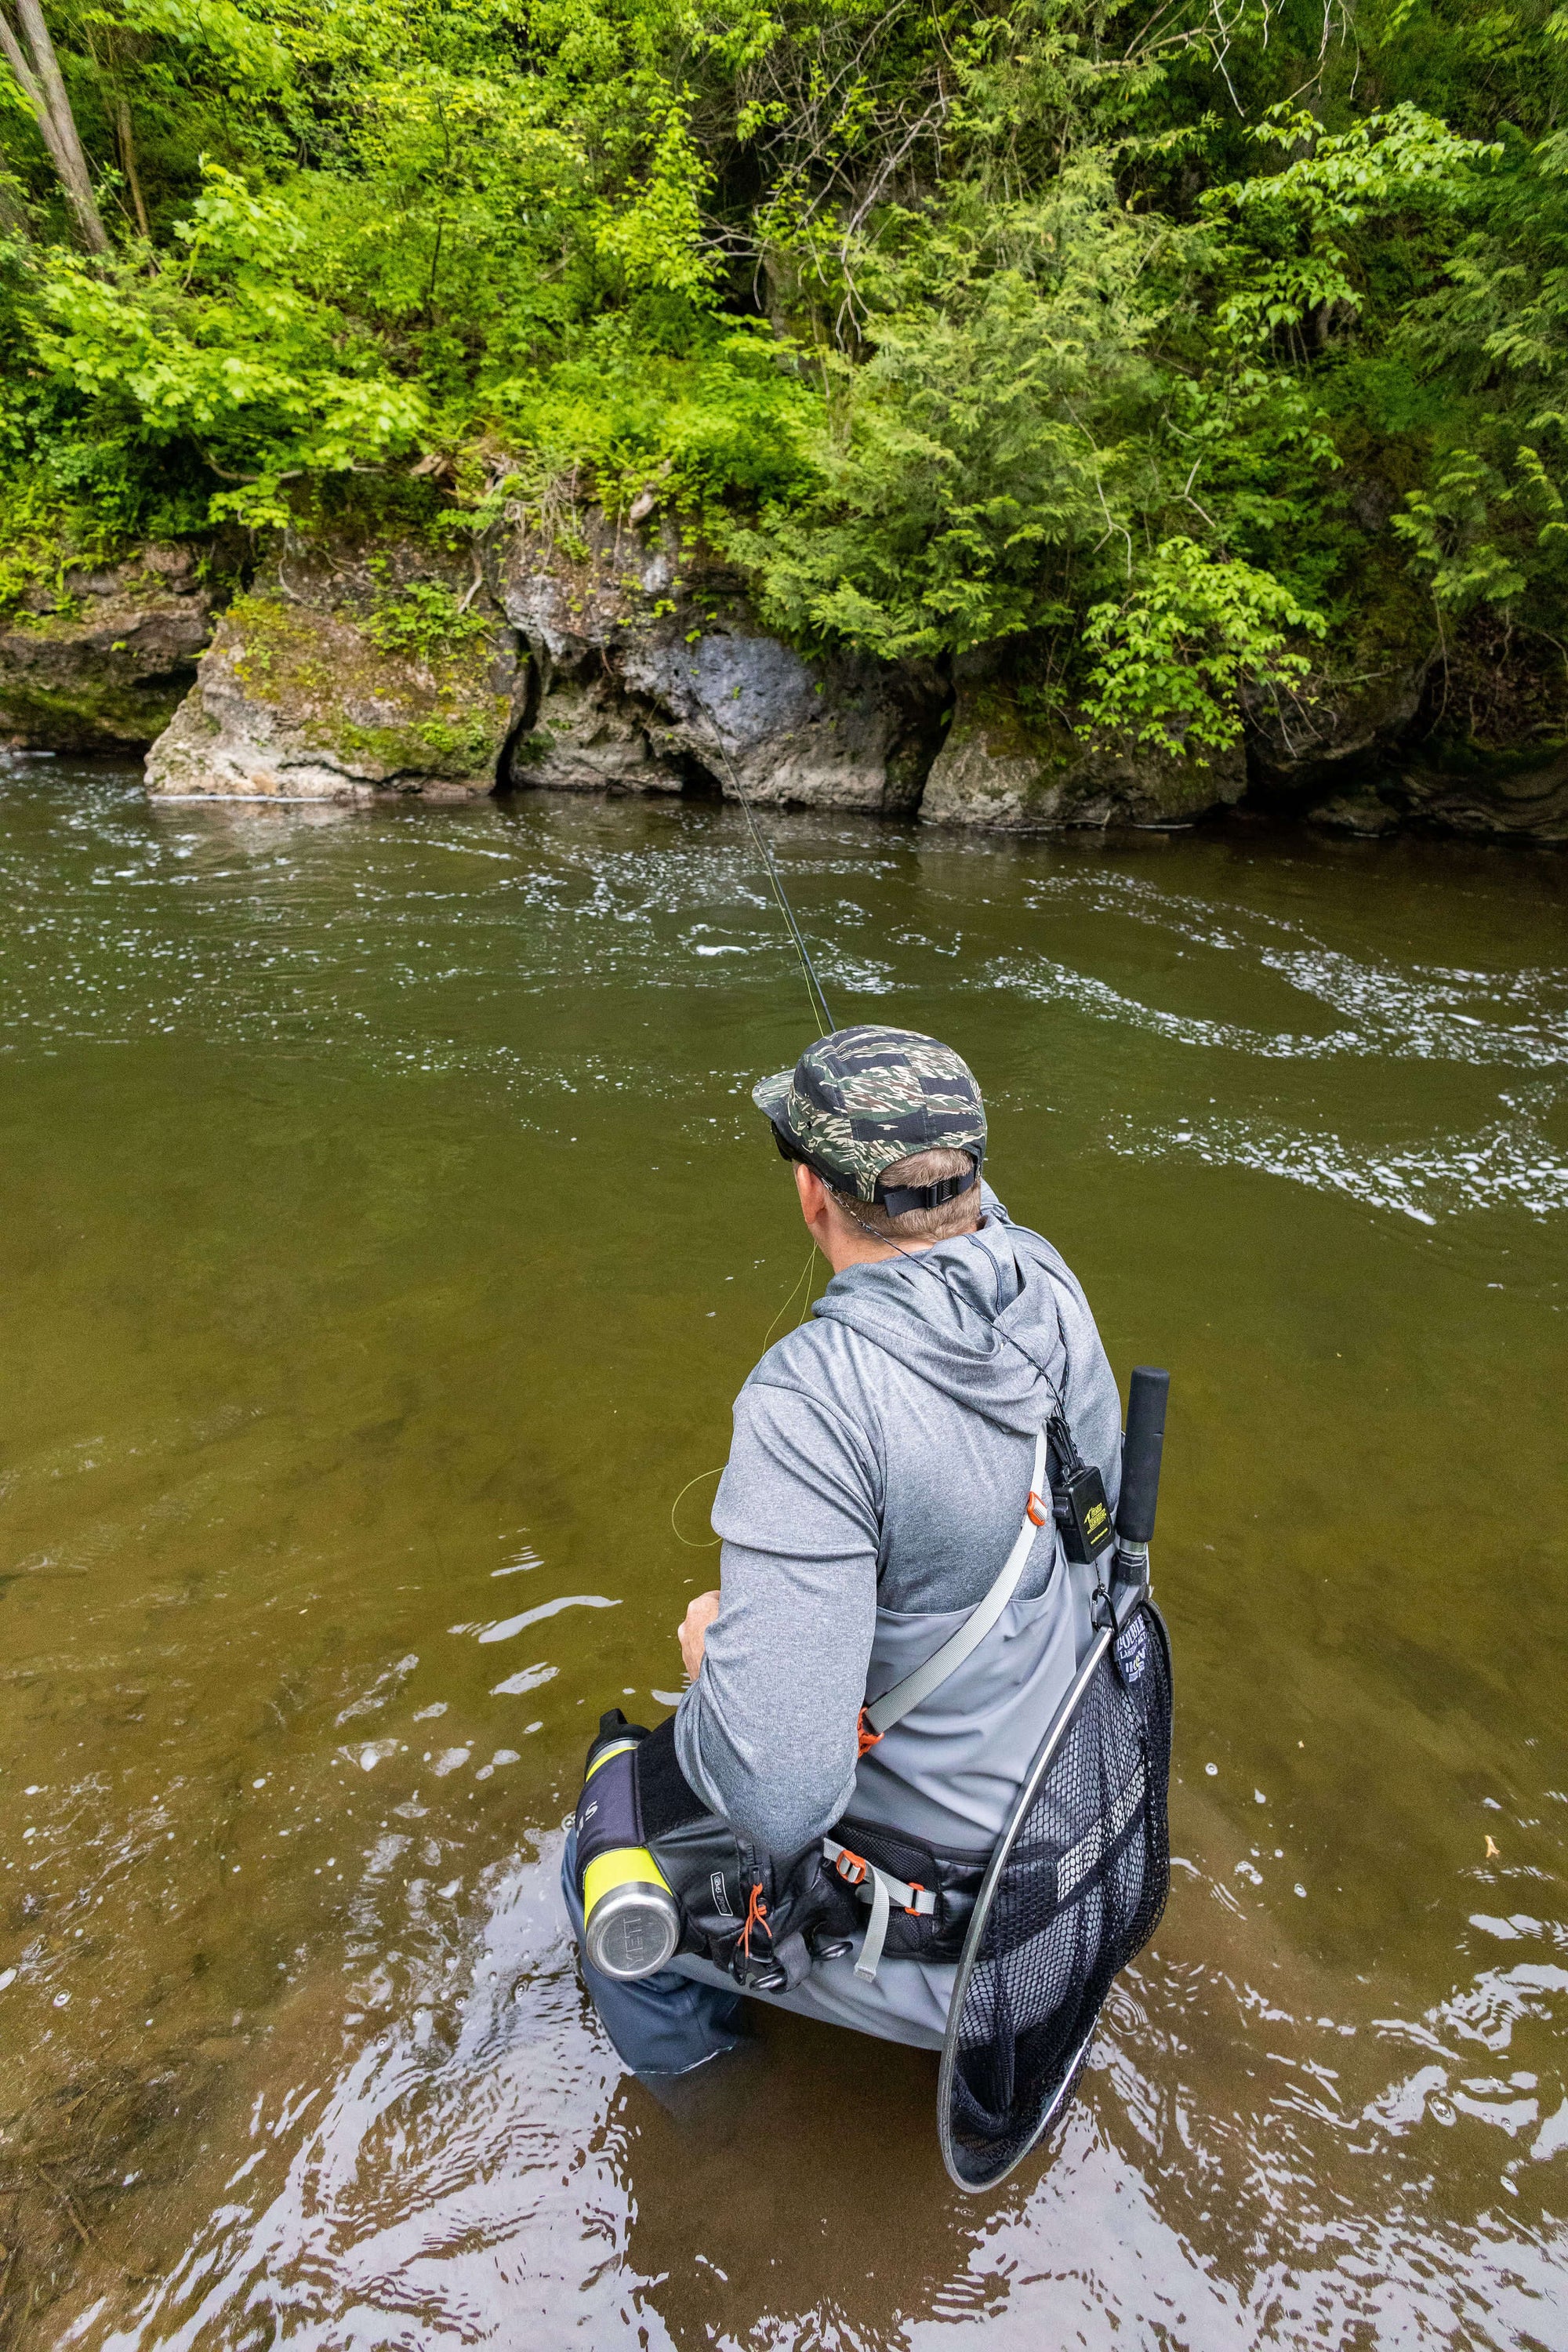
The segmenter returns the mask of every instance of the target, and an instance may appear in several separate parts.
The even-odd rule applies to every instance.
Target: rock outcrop
[[[200,664],[196,682],[147,759],[148,788],[161,796],[357,801],[405,793],[443,800],[476,798],[494,790],[525,690],[513,635],[487,599],[477,606],[422,552],[405,548],[392,555],[317,556],[313,562],[280,564],[229,608]]]
[[[749,796],[755,801],[1012,832],[1183,826],[1239,802],[1369,836],[1409,826],[1546,843],[1568,841],[1568,685],[1540,657],[1466,636],[1435,671],[1415,615],[1391,602],[1385,635],[1347,670],[1289,699],[1247,698],[1247,753],[1196,754],[1085,742],[1050,709],[1026,644],[967,657],[952,688],[931,667],[802,651],[761,626],[740,577],[668,522],[635,530],[594,510],[549,538],[516,520],[477,555],[459,558],[409,536],[366,547],[313,543],[272,563],[214,625],[214,593],[188,551],[153,548],[109,572],[69,575],[64,599],[42,597],[0,637],[0,731],[35,749],[123,749],[159,733],[147,764],[154,793],[353,801],[402,793],[454,800],[504,788]]]
[[[1318,798],[1306,814],[1313,824],[1352,834],[1384,835],[1410,826],[1449,834],[1544,844],[1568,843],[1568,677],[1556,646],[1531,633],[1513,629],[1500,616],[1480,611],[1452,631],[1446,648],[1407,671],[1348,789],[1321,793],[1328,771],[1317,771]]]
[[[1091,749],[1063,726],[1035,731],[1020,718],[1016,706],[994,688],[961,688],[944,745],[929,775],[920,810],[922,822],[1020,832],[1083,827],[1167,828],[1190,824],[1208,811],[1236,803],[1246,787],[1245,761],[1239,750],[1208,756],[1208,761],[1130,744]]]
[[[1431,652],[1403,647],[1386,654],[1379,664],[1353,677],[1310,680],[1299,691],[1282,694],[1243,689],[1252,792],[1260,804],[1282,808],[1341,793],[1347,776],[1378,762],[1405,738],[1421,710],[1432,658]]]
[[[1404,765],[1393,784],[1394,802],[1410,820],[1447,832],[1549,844],[1568,844],[1568,743],[1551,747],[1527,747],[1513,755],[1467,753],[1464,747],[1454,746],[1440,758]]]
[[[1568,844],[1568,744],[1535,752],[1489,755],[1470,747],[1421,747],[1424,754],[1310,809],[1308,821],[1323,828],[1367,837],[1384,836],[1413,826],[1472,836],[1553,845]]]
[[[78,753],[142,751],[167,726],[195,679],[198,656],[210,640],[222,592],[198,551],[185,546],[148,545],[122,562],[99,566],[66,563],[56,580],[34,583],[0,629],[0,740],[11,748]]]
[[[736,777],[755,802],[889,814],[912,814],[940,741],[945,692],[933,672],[844,656],[808,657],[757,626],[738,579],[700,550],[683,549],[672,526],[648,545],[637,532],[595,514],[570,544],[520,534],[506,551],[497,593],[529,649],[536,680],[528,729],[512,748],[510,779],[516,785],[737,795]]]

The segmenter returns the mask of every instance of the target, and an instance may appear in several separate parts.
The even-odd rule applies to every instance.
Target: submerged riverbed
[[[767,2015],[756,2051],[666,2109],[623,2074],[579,1990],[553,1884],[586,1739],[605,1705],[656,1721],[679,1694],[675,1621],[716,1570],[704,1517],[734,1391],[781,1316],[801,1311],[807,1252],[789,1183],[747,1096],[806,1042],[805,1003],[736,812],[701,803],[534,798],[451,811],[147,806],[132,776],[17,765],[1,789],[5,1333],[0,1437],[0,2345],[167,2347],[934,2347],[983,2322],[987,2347],[1568,2346],[1568,1710],[1563,1706],[1568,1003],[1563,862],[1451,845],[1325,845],[1258,828],[1128,845],[994,842],[800,816],[770,826],[837,1016],[929,1027],[965,1051],[989,1095],[996,1188],[1083,1276],[1116,1367],[1166,1362],[1174,1381],[1155,1571],[1178,1671],[1173,1895],[1156,1944],[1113,1995],[1080,2099],[1051,2150],[988,2201],[960,2199],[936,2154],[933,2060]]]

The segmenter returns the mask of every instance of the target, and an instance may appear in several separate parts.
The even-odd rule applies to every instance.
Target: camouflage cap
[[[809,1047],[793,1070],[764,1079],[753,1090],[752,1098],[783,1140],[841,1191],[868,1202],[876,1198],[878,1181],[889,1166],[930,1149],[953,1148],[984,1160],[987,1128],[983,1100],[973,1075],[958,1054],[930,1036],[888,1026],[862,1024],[834,1032]]]

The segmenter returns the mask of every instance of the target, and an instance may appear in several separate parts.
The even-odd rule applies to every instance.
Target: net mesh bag
[[[1172,1717],[1170,1654],[1163,1622],[1147,1599],[1137,1605],[1095,1669],[1040,1781],[1017,1817],[987,1906],[973,1923],[956,2019],[950,2021],[942,2135],[944,2158],[960,2186],[982,2189],[998,2180],[1021,2159],[1067,2103],[1110,1983],[1153,1934],[1163,1910],[1169,1882],[1168,1782]]]

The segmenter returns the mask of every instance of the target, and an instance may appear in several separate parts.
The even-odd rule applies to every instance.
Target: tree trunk
[[[14,29],[5,8],[0,5],[0,47],[31,109],[86,243],[94,253],[106,254],[111,249],[95,200],[90,175],[50,36],[38,0],[16,0],[22,37]]]
[[[149,220],[137,173],[132,120],[128,102],[122,94],[118,100],[116,115],[117,137],[121,164],[132,201],[139,228],[143,238],[152,239]]]

